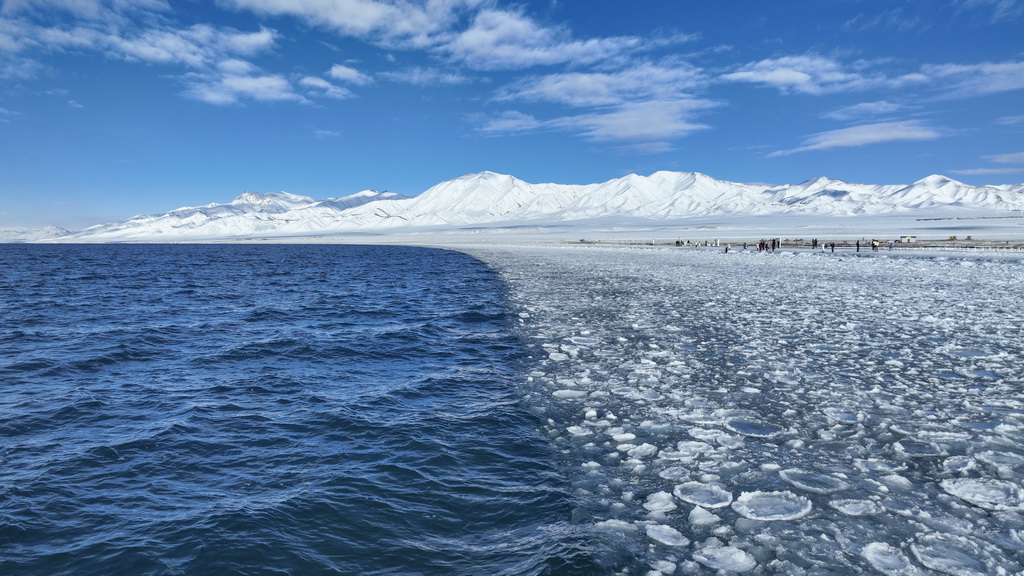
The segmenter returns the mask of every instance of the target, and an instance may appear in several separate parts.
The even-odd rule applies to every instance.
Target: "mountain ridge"
[[[908,185],[869,185],[819,177],[796,184],[775,185],[732,183],[697,172],[658,171],[648,176],[632,174],[599,183],[582,185],[526,182],[510,175],[486,171],[467,174],[439,183],[416,196],[366,190],[349,196],[320,200],[285,192],[244,192],[230,203],[179,208],[163,214],[137,216],[126,221],[98,225],[59,238],[64,241],[122,241],[203,240],[369,233],[451,228],[545,226],[570,224],[600,219],[659,223],[705,217],[758,216],[774,215],[841,216],[904,214],[919,211],[1024,211],[1024,184],[993,186],[971,186],[941,175],[928,176]]]

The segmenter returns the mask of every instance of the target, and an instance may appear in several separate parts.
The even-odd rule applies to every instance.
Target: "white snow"
[[[402,236],[440,238],[470,234],[530,235],[575,237],[579,234],[619,237],[623,234],[639,234],[642,239],[658,233],[677,239],[682,231],[700,238],[776,236],[778,230],[816,235],[828,233],[858,238],[867,226],[879,226],[868,218],[882,216],[903,235],[918,230],[960,229],[962,218],[972,218],[971,226],[991,228],[990,238],[1008,228],[1019,239],[1024,205],[1024,186],[971,186],[934,175],[909,185],[865,185],[820,178],[797,185],[771,186],[727,182],[694,172],[657,172],[648,176],[630,175],[601,183],[581,185],[528,183],[508,175],[484,172],[461,176],[436,185],[412,198],[389,192],[364,191],[341,198],[321,200],[284,192],[244,193],[230,203],[181,208],[162,214],[136,216],[124,222],[101,224],[63,237],[61,241],[208,241],[220,239],[337,237],[344,236],[383,238]],[[852,235],[843,229],[856,227]]]

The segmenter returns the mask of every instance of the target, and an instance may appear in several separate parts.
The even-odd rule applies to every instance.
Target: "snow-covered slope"
[[[165,214],[135,217],[125,222],[95,226],[67,238],[79,240],[172,240],[298,236],[490,227],[553,226],[600,220],[662,223],[693,218],[779,215],[838,216],[938,213],[949,215],[970,215],[984,211],[1010,214],[1024,209],[1024,185],[973,187],[942,176],[931,176],[909,185],[863,185],[820,177],[796,185],[770,186],[725,182],[700,173],[663,171],[647,176],[631,175],[592,185],[531,184],[510,176],[488,172],[466,175],[438,184],[416,197],[367,191],[343,198],[315,201],[308,197],[279,192],[264,194],[246,192],[230,203],[178,209]]]
[[[26,229],[22,228],[14,229],[0,229],[0,243],[35,242],[54,239],[66,236],[70,234],[68,230],[55,226],[46,226],[39,229]]]
[[[317,201],[309,197],[281,192],[274,192],[263,194],[246,191],[230,203],[180,208],[164,214],[136,216],[125,222],[96,225],[71,236],[66,239],[97,240],[156,240],[239,238],[251,236],[276,236],[292,234],[312,234],[331,229],[345,211],[371,202],[407,198],[401,195],[389,192],[364,191],[347,197]]]

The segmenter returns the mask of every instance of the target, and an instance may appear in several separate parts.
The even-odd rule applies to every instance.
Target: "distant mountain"
[[[26,229],[22,228],[14,229],[0,229],[0,243],[34,242],[53,239],[63,237],[71,234],[68,230],[55,226],[47,226],[37,229]]]
[[[64,239],[88,241],[122,241],[202,240],[256,237],[280,237],[490,227],[552,226],[603,220],[662,222],[712,216],[790,215],[846,216],[894,214],[941,210],[967,212],[1024,210],[1024,185],[973,187],[942,176],[930,176],[909,185],[863,185],[820,177],[795,185],[771,186],[725,182],[700,173],[662,171],[648,176],[631,175],[591,185],[531,184],[507,175],[486,172],[466,175],[438,184],[414,198],[386,192],[365,191],[348,197],[316,201],[309,197],[279,192],[260,194],[247,191],[230,203],[178,209],[164,214],[136,217],[124,222],[94,226]]]

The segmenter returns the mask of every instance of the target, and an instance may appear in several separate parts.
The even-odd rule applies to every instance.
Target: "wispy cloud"
[[[1008,153],[993,155],[983,156],[983,158],[992,162],[1004,164],[1020,164],[1024,165],[1024,152],[1020,152],[1016,153]]]
[[[669,100],[682,97],[705,85],[708,79],[702,70],[685,62],[671,62],[663,64],[638,63],[626,69],[614,72],[578,72],[560,73],[527,79],[498,91],[497,100],[521,100],[562,104],[574,107],[617,105],[632,101]]]
[[[1001,117],[996,120],[996,124],[1005,125],[1007,126],[1024,125],[1024,115],[1013,115]]]
[[[1024,173],[1024,167],[1020,168],[983,168],[971,169],[949,170],[949,172],[960,175],[978,176],[993,175]]]
[[[184,92],[187,97],[211,104],[224,105],[236,104],[246,100],[270,102],[277,101],[308,102],[304,97],[296,93],[288,79],[280,75],[264,73],[251,64],[238,60],[228,60],[211,70],[193,73],[184,76],[191,86]]]
[[[390,47],[422,48],[436,46],[450,35],[450,29],[470,10],[482,5],[484,0],[434,0],[423,2],[414,2],[398,0],[221,0],[222,4],[263,14],[297,17],[311,24],[331,29],[339,34]]]
[[[960,0],[963,8],[990,11],[990,21],[994,23],[999,22],[1016,19],[1024,15],[1024,0]]]
[[[494,116],[488,117],[480,115],[473,115],[468,119],[478,124],[477,131],[489,135],[498,136],[535,131],[544,128],[546,124],[538,120],[534,116],[516,111],[506,111]]]
[[[825,118],[843,121],[848,121],[877,116],[892,114],[905,108],[903,105],[887,101],[877,101],[875,102],[867,102],[849,106],[825,113],[821,116]]]
[[[952,82],[952,88],[945,96],[951,98],[974,97],[997,93],[1024,89],[1024,61],[1008,61],[995,63],[926,65],[922,68],[922,72],[934,81]]]
[[[356,85],[365,85],[373,82],[372,77],[346,65],[336,64],[327,72],[332,79]]]
[[[420,67],[413,67],[401,70],[380,73],[379,77],[389,81],[419,86],[453,85],[466,84],[474,81],[471,77],[455,71]]]
[[[553,130],[572,133],[596,142],[624,143],[641,152],[662,152],[670,150],[672,141],[710,127],[694,120],[698,114],[719,104],[710,101],[697,99],[683,99],[670,101],[653,101],[626,103],[619,106],[595,109],[582,113],[541,120],[531,115],[515,111],[509,111],[487,118],[478,116],[472,119],[479,124],[477,130],[488,135],[503,135],[546,130]]]
[[[742,65],[735,71],[721,75],[719,79],[729,82],[745,82],[759,84],[774,88],[785,94],[796,93],[819,95],[883,87],[894,88],[927,81],[927,77],[918,73],[890,76],[880,73],[869,74],[870,63],[859,61],[847,66],[835,59],[816,55],[800,55],[767,59]]]
[[[978,176],[985,175],[994,175],[1024,173],[1024,152],[1016,152],[982,156],[982,159],[998,164],[1014,164],[1019,166],[990,167],[956,170],[950,171],[957,174]]]
[[[709,108],[715,107],[716,103],[706,100],[692,99],[691,100],[653,101],[628,103],[612,110],[595,112],[561,118],[551,121],[551,125],[578,133],[594,141],[655,142],[663,143],[680,138],[694,132],[709,129],[707,125],[694,122],[693,117],[698,113]]]
[[[599,62],[641,45],[643,40],[635,37],[622,37],[575,40],[568,29],[542,25],[521,13],[512,11],[489,9],[478,12],[470,26],[439,48],[451,58],[475,70],[499,70],[520,69],[540,65],[549,65],[569,63],[583,64]]]
[[[337,86],[322,78],[316,77],[304,77],[298,82],[303,86],[310,90],[311,94],[334,99],[345,99],[354,97],[355,95],[352,91],[346,88]]]
[[[909,121],[886,122],[861,125],[818,133],[805,139],[802,146],[792,149],[773,152],[768,157],[780,157],[802,152],[850,147],[856,147],[886,142],[899,141],[917,141],[937,139],[941,137],[941,132],[919,121],[911,120]]]

